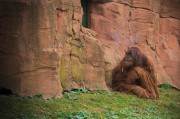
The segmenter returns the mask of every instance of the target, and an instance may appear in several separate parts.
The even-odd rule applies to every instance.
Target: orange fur
[[[134,94],[140,97],[150,99],[158,99],[159,97],[159,95],[157,89],[157,83],[154,69],[152,63],[145,55],[141,53],[139,49],[135,47],[133,47],[129,49],[126,55],[117,67],[113,70],[112,75],[113,80],[112,83],[112,87],[115,91],[127,93]]]

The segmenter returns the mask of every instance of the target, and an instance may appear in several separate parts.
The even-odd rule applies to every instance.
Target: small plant
[[[83,92],[79,89],[72,91],[77,94],[79,94]]]
[[[58,119],[91,119],[91,115],[86,111],[81,111],[77,112],[69,113],[59,112],[57,113]]]
[[[160,87],[164,89],[171,89],[173,87],[171,85],[167,83],[163,83]]]
[[[118,115],[114,112],[109,110],[109,111],[106,112],[105,115],[107,118],[108,119],[119,119]]]
[[[37,94],[32,97],[34,98],[43,98],[42,94]]]
[[[57,115],[58,119],[68,118],[73,119],[71,117],[72,115],[68,113],[58,112],[57,111]]]
[[[88,90],[85,88],[83,88],[82,91],[84,93],[88,93]]]
[[[50,98],[53,100],[58,99],[54,96]]]
[[[170,107],[174,108],[178,107],[175,105],[178,105],[174,102],[171,102],[170,105]]]
[[[91,119],[90,116],[91,115],[87,112],[85,111],[81,111],[79,112],[74,115],[75,119]]]
[[[97,112],[93,112],[92,115],[93,119],[101,119],[101,117]]]
[[[13,91],[12,94],[13,96],[20,97],[18,93],[18,92]]]
[[[99,94],[107,94],[107,91],[105,90],[100,89],[98,90],[97,90]]]
[[[65,98],[70,99],[74,99],[73,96],[74,95],[70,92],[66,92],[64,95]]]

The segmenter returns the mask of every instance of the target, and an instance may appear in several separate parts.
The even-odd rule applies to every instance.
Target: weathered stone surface
[[[32,96],[37,94],[41,94],[45,97],[48,98],[52,96],[61,96],[63,91],[68,90],[84,88],[87,88],[91,90],[102,89],[108,90],[111,86],[111,74],[112,70],[119,62],[128,48],[134,46],[138,47],[146,55],[152,60],[157,71],[157,76],[159,84],[166,82],[180,89],[180,59],[180,32],[179,1],[175,0],[170,1],[166,0],[138,0],[94,0],[90,1],[89,14],[89,29],[82,27],[82,17],[83,11],[79,0],[51,0],[47,1],[37,0],[0,0],[0,87],[5,87],[17,92],[21,95],[27,95]]]
[[[111,90],[112,80],[112,74],[111,76],[112,72],[112,71],[114,68],[115,67],[119,64],[120,60],[121,59],[119,54],[116,50],[111,48],[107,46],[104,46],[105,54],[104,52],[105,64],[105,80],[107,85]]]
[[[159,34],[161,38],[158,42],[159,42],[159,47],[157,47],[157,50],[159,50],[159,52],[158,54],[161,61],[161,63],[163,66],[163,70],[165,70],[167,74],[171,79],[175,85],[179,88],[180,84],[179,82],[180,76],[180,56],[180,37],[179,39],[180,33],[180,20],[179,20],[172,18],[162,18],[160,21],[160,27]],[[159,48],[160,46],[161,48],[161,49]],[[164,53],[161,53],[162,52]]]
[[[180,2],[179,0],[170,0],[172,1],[167,0],[163,0],[162,3],[160,15],[163,17],[168,17],[166,18],[170,17],[178,19],[180,19],[180,13],[179,15],[180,11],[180,4],[179,6]]]
[[[97,38],[102,41],[104,45],[119,52],[119,56],[122,57],[124,53],[123,52],[129,47],[135,46],[142,50],[154,63],[155,67],[157,70],[157,76],[159,84],[161,84],[165,82],[169,83],[175,87],[180,88],[179,81],[180,71],[179,67],[180,63],[180,52],[179,54],[180,49],[179,26],[180,26],[179,13],[179,1],[173,0],[174,1],[163,0],[162,2],[159,0],[144,0],[146,1],[138,0],[125,1],[123,0],[110,0],[105,3],[94,2],[91,9],[92,12],[91,17],[91,24],[90,28],[97,32]],[[108,81],[110,73],[105,75]],[[113,63],[115,61],[111,59]],[[160,18],[165,17],[167,18]]]
[[[151,10],[152,10],[153,0],[132,0],[132,6],[136,8],[146,9]]]
[[[82,18],[82,10],[80,5],[80,1],[75,0],[70,4],[69,2],[68,5],[75,9],[72,10],[74,11],[69,10],[72,8],[64,9],[66,11],[62,11],[60,7],[58,10],[58,15],[61,16],[57,18],[59,19],[58,25],[60,30],[59,30],[57,38],[58,40],[62,45],[62,50],[63,52],[61,60],[60,72],[60,76],[61,84],[63,88],[63,90],[70,90],[75,89],[86,88],[92,90],[96,90],[100,88],[103,89],[108,90],[108,89],[105,82],[105,74],[104,65],[105,67],[104,58],[104,52],[102,47],[102,43],[100,43],[100,41],[95,38],[96,34],[93,30],[86,29],[81,26]],[[69,31],[67,30],[72,30],[72,31],[68,33],[71,35],[65,34],[66,35],[63,34]],[[64,29],[62,30],[62,26],[64,26]]]
[[[103,89],[108,90],[108,89],[105,82],[105,74],[104,65],[105,67],[104,58],[104,52],[102,48],[102,43],[96,39],[95,39],[91,33],[85,30],[84,32],[86,31],[86,33],[81,32],[79,40],[75,40],[75,39],[70,40],[70,44],[68,45],[69,49],[70,47],[69,54],[64,54],[64,55],[61,60],[60,74],[60,78],[63,89],[63,90],[67,90],[78,89],[86,88],[90,90],[96,90],[100,88]],[[62,48],[65,49],[67,48]]]
[[[58,71],[60,55],[61,53],[58,52],[58,47],[55,47],[54,42],[55,44],[56,20],[56,15],[53,10],[53,4],[48,2],[38,1],[31,1],[27,2],[19,0],[20,1],[6,1],[2,0],[0,3],[0,12],[2,20],[2,24],[0,28],[0,61],[1,68],[0,69],[0,87],[5,87],[17,92],[21,95],[27,95],[32,96],[38,94],[42,94],[46,98],[53,96],[61,96],[62,91],[58,75]]]

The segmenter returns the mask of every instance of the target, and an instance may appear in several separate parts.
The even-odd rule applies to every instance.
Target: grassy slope
[[[40,98],[35,97],[33,98],[22,98],[14,96],[0,96],[0,118],[8,119],[9,118],[27,119],[36,118],[44,119],[55,118],[64,119],[62,118],[85,119],[93,119],[91,118],[98,119],[105,119],[105,118],[109,119],[130,118],[130,119],[134,118],[139,119],[139,118],[156,119],[172,118],[176,119],[180,118],[180,92],[172,89],[159,89],[160,95],[161,96],[159,100],[150,100],[140,99],[135,96],[131,95],[101,91],[101,90],[95,92],[91,92],[83,91],[87,93],[83,93],[78,91],[68,93],[62,98],[58,99],[54,98],[47,100]]]

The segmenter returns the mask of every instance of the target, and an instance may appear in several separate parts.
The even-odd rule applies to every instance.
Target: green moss
[[[70,46],[72,47],[72,52],[78,56],[76,57],[71,57],[71,66],[70,64],[71,68],[71,71],[73,76],[78,83],[79,81],[83,80],[83,76],[84,72],[83,74],[84,70],[84,66],[82,65],[85,65],[81,63],[80,60],[83,61],[84,60],[83,56],[84,58],[84,52],[81,47],[78,47],[74,45]]]
[[[77,49],[77,53],[79,54],[79,60],[83,61],[81,62],[86,62],[86,57],[85,48],[81,48],[81,47]]]
[[[68,57],[62,56],[61,61],[59,77],[60,77],[62,87],[65,88],[66,88],[66,81],[65,81],[68,76],[68,72],[69,74],[70,72],[73,77],[73,80],[79,84],[81,84],[81,81],[82,83],[84,72],[83,74],[84,68],[83,64],[79,61],[79,59],[75,57],[71,57],[72,58],[68,60],[66,59],[69,58],[70,58],[70,57],[66,56]],[[78,52],[80,52],[79,50]]]
[[[75,79],[75,80],[79,82],[81,80],[83,80],[83,75],[82,77],[83,73],[83,67],[81,63],[77,60],[73,61],[71,61],[71,70],[72,74]]]
[[[59,74],[61,75],[59,76],[61,81],[62,88],[65,88],[66,87],[65,80],[65,79],[67,76],[68,75],[66,69],[66,62],[65,57],[62,57],[61,59],[60,72]]]
[[[68,21],[67,19],[68,23],[67,22],[68,25],[67,30],[69,34],[73,34],[72,28],[73,30],[73,25],[72,21],[74,20],[72,20],[73,14],[73,8],[70,4],[69,8],[70,7],[68,10]]]
[[[171,85],[167,83],[163,83],[163,85],[162,83],[160,87],[164,89],[169,89],[173,87]]]

